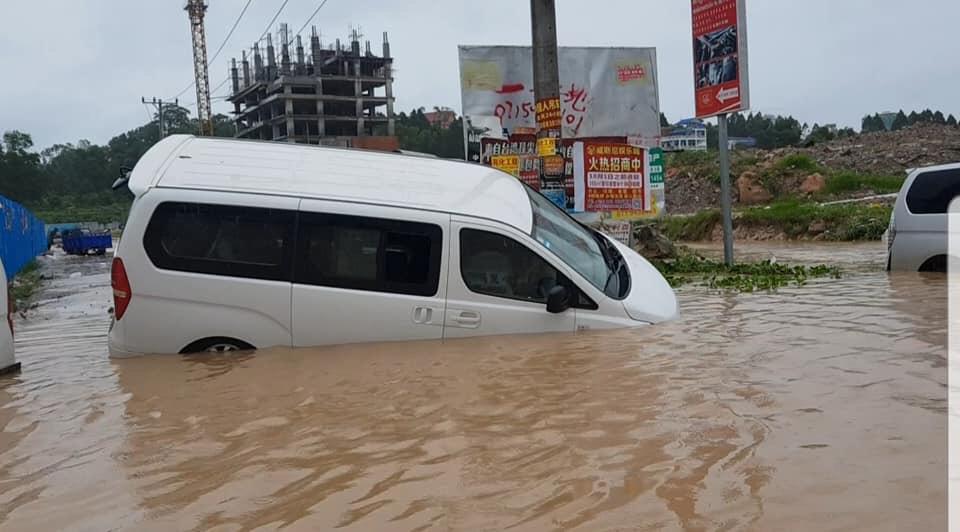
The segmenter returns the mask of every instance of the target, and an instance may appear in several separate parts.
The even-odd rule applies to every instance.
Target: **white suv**
[[[948,249],[948,223],[947,214],[951,201],[960,194],[960,163],[955,163],[909,170],[896,201],[887,234],[888,260],[886,269],[903,271],[946,272]]]

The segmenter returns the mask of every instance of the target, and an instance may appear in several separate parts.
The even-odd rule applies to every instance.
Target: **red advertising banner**
[[[702,118],[749,109],[749,89],[747,63],[747,47],[745,15],[745,0],[692,0],[692,19],[696,117]]]
[[[633,211],[641,212],[645,210],[644,178],[645,166],[645,148],[621,144],[585,142],[581,144],[583,149],[582,168],[577,171],[577,185],[582,188],[582,193],[576,194],[578,204],[582,198],[583,204],[575,207],[577,211],[594,212]]]

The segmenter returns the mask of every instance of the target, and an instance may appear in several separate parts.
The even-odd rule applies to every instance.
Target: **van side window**
[[[362,290],[429,296],[434,296],[438,291],[442,244],[442,231],[439,225],[353,216],[310,213],[301,213],[300,217],[295,276],[296,283]]]
[[[461,275],[468,289],[476,293],[498,297],[538,303],[546,303],[548,293],[557,284],[566,285],[573,295],[573,301],[577,302],[573,307],[594,309],[598,306],[575,287],[570,280],[529,248],[510,238],[496,233],[471,229],[461,229],[460,236]]]
[[[156,208],[144,234],[144,247],[149,258],[158,268],[178,271],[271,280],[289,280],[290,263],[292,251],[291,242],[295,212],[268,208],[173,202],[164,202]]]
[[[956,196],[960,196],[960,169],[923,172],[916,177],[907,193],[906,204],[910,212],[914,214],[942,214],[947,212],[950,203]]]

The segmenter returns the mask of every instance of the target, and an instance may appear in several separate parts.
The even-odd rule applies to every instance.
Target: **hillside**
[[[794,147],[771,150],[737,150],[732,153],[733,200],[737,204],[757,204],[789,198],[844,199],[897,191],[908,168],[960,161],[960,128],[946,125],[919,123],[898,131],[867,133],[803,148]],[[683,152],[669,154],[667,158],[666,192],[667,213],[672,214],[686,214],[720,206],[719,165],[716,152]],[[818,175],[816,184],[807,180],[810,175]],[[802,189],[805,180],[809,186]]]

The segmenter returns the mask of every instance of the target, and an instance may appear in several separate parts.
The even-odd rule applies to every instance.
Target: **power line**
[[[322,7],[326,4],[328,0],[323,0],[303,25],[296,33],[295,35],[300,35],[318,13]],[[288,45],[293,42],[292,40],[287,43]]]
[[[278,18],[289,1],[290,0],[284,0],[284,1],[258,40],[263,40],[270,31],[271,28]]]
[[[218,56],[226,45],[232,35],[242,19],[251,3],[252,3],[252,0],[248,0],[226,36],[212,57],[208,62],[208,67],[213,64],[214,61]],[[174,99],[178,98],[193,87],[195,86],[196,81],[194,80],[174,97]]]
[[[227,35],[217,50],[213,55],[208,64],[212,64],[219,55],[225,46],[236,29],[239,23],[252,2],[252,0],[247,0],[245,5],[240,14],[229,31]]]

